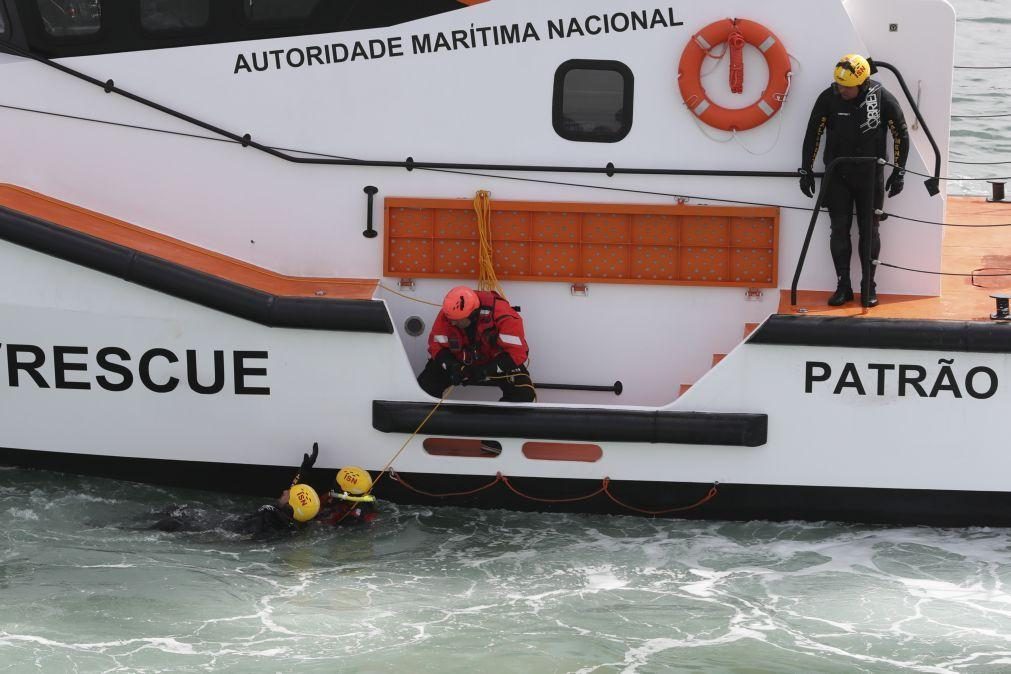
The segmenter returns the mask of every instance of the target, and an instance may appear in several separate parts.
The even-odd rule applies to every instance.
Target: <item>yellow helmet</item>
[[[869,63],[866,58],[858,54],[849,54],[842,57],[836,65],[834,72],[834,78],[835,82],[842,86],[849,87],[861,86],[869,77],[871,69]]]
[[[299,522],[306,522],[311,520],[319,513],[320,507],[320,500],[318,494],[311,486],[301,483],[292,486],[289,492],[289,498],[288,503],[292,507],[294,519]]]
[[[363,495],[370,491],[373,483],[370,474],[362,468],[354,466],[349,466],[341,469],[337,474],[336,482],[340,490],[352,495]]]

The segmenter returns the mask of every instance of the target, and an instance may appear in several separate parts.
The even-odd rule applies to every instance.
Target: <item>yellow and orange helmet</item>
[[[294,519],[299,522],[307,522],[311,520],[319,513],[320,507],[320,500],[318,494],[311,486],[299,483],[292,486],[289,491],[289,498],[288,503],[292,507]]]
[[[834,72],[834,81],[841,86],[850,87],[861,86],[870,77],[871,69],[869,62],[866,58],[858,54],[849,54],[842,57],[836,65]]]
[[[365,470],[359,467],[353,466],[343,467],[337,474],[336,479],[337,486],[340,490],[348,494],[355,496],[361,496],[368,493],[371,489],[373,484],[370,474]]]

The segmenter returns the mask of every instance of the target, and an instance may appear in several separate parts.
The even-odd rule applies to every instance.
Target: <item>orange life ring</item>
[[[682,53],[679,65],[678,83],[682,97],[687,107],[703,122],[712,127],[728,131],[742,131],[757,127],[769,120],[782,106],[790,87],[791,61],[787,51],[779,39],[768,29],[758,23],[744,19],[728,19],[711,23],[694,35]],[[769,84],[756,102],[748,107],[733,109],[721,107],[709,99],[701,83],[701,69],[705,58],[709,57],[713,48],[727,41],[735,32],[740,34],[747,43],[757,48],[763,53],[769,68]]]

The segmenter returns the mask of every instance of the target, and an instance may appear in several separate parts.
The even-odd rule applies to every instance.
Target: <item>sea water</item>
[[[20,469],[0,469],[0,672],[581,672],[1011,672],[1011,562],[1011,530],[872,527],[831,523],[720,523],[383,505],[380,520],[369,529],[318,529],[282,540],[251,540],[215,526],[217,521],[252,511],[261,501]],[[1011,65],[1006,35],[1011,26],[1011,3],[1006,0],[955,0],[960,16],[956,63],[967,65]],[[1011,162],[1011,118],[954,119],[952,160]],[[1011,70],[957,70],[953,114],[976,115],[1010,113]],[[198,524],[194,531],[167,533],[149,528],[165,513],[182,505]],[[950,177],[1011,175],[1008,165],[950,165]],[[986,192],[985,183],[953,184],[953,192]]]

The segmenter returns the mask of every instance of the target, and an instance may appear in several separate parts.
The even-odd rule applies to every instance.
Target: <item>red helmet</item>
[[[442,307],[442,311],[449,320],[459,320],[467,318],[480,307],[480,302],[476,292],[468,287],[462,286],[458,286],[449,291],[444,300]]]

